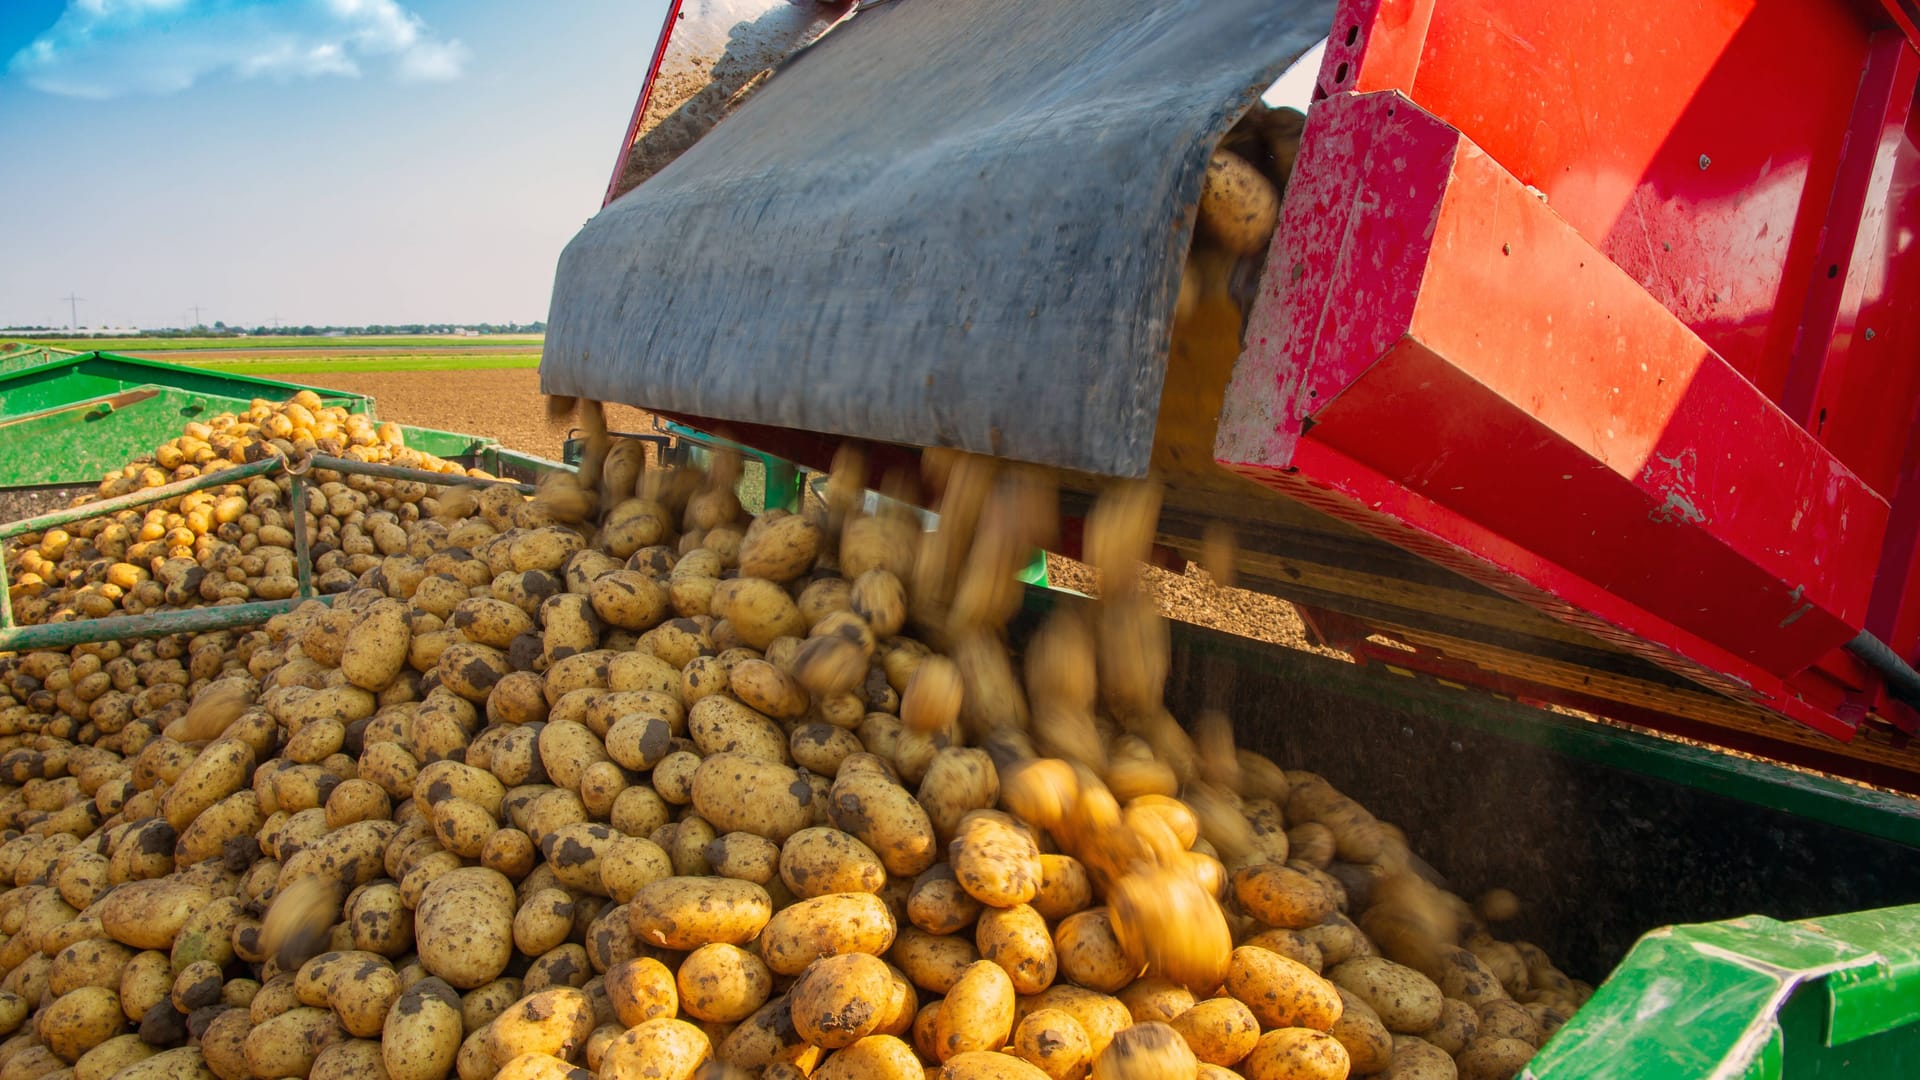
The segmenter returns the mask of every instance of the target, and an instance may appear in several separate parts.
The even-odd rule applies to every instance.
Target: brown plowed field
[[[509,448],[557,460],[572,423],[548,421],[536,369],[502,369],[498,370],[343,373],[314,378],[330,388],[373,395],[378,418],[400,423],[492,437]],[[653,431],[651,415],[629,406],[608,406],[608,424],[615,430],[644,433]]]

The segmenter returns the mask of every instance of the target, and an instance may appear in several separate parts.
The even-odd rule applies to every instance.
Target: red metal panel
[[[1337,57],[1331,42],[1320,78],[1329,86],[1341,62],[1381,79],[1342,89],[1398,89],[1459,130],[1526,183],[1543,191],[1560,215],[1628,272],[1738,370],[1777,400],[1782,388],[1847,127],[1869,48],[1870,23],[1851,0],[1443,0],[1423,22],[1423,3],[1359,0],[1341,12],[1333,33],[1358,24],[1364,58]],[[1416,34],[1421,48],[1417,65],[1403,60]]]
[[[1625,644],[1636,640],[1698,678],[1703,667],[1730,676],[1773,706],[1838,734],[1842,687],[1823,677],[1784,682],[1847,641],[1864,619],[1887,505],[1524,186],[1457,132],[1395,94],[1338,95],[1316,105],[1265,275],[1269,285],[1251,320],[1248,346],[1229,390],[1216,455],[1226,466],[1300,496],[1302,483],[1345,496],[1351,516],[1379,532],[1381,515],[1427,539],[1416,549]]]
[[[626,167],[629,153],[640,131],[653,88],[675,26],[678,21],[683,0],[669,0],[662,27],[649,63],[647,71],[603,197],[603,207],[613,201],[622,175]]]

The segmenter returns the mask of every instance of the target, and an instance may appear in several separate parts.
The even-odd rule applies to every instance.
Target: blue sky
[[[545,317],[555,260],[565,243],[597,209],[665,8],[658,0],[0,0],[0,324],[67,324],[69,292],[78,292],[83,325],[184,325],[196,303],[205,322],[351,324],[428,321],[524,321]]]

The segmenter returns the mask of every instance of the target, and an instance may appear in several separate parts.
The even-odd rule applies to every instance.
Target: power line
[[[201,305],[190,305],[190,309],[194,313],[193,328],[202,325],[200,312],[204,309]]]
[[[83,301],[84,299],[71,294],[67,298],[61,298],[70,304],[70,323],[69,327],[70,331],[77,331],[77,303]]]

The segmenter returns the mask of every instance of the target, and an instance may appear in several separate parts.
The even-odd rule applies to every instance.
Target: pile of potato
[[[203,489],[175,499],[21,537],[5,553],[16,622],[28,624],[293,597],[298,591],[290,510],[291,478],[284,474]],[[187,425],[182,434],[104,478],[94,494],[74,501],[77,507],[276,456],[292,460],[310,452],[441,473],[460,472],[459,466],[405,446],[400,427],[324,404],[313,391],[302,391],[284,404],[256,400],[241,414],[222,414]],[[346,590],[383,556],[407,550],[428,489],[422,484],[331,473],[318,477],[308,494],[316,588],[328,593]]]
[[[311,602],[256,629],[0,657],[0,878],[0,1078],[604,1079],[1296,1080],[1510,1078],[1588,994],[1534,947],[1491,935],[1516,902],[1496,892],[1473,906],[1431,884],[1399,832],[1319,778],[1238,747],[1223,716],[1176,723],[1164,704],[1168,634],[1137,574],[1159,505],[1150,486],[1117,487],[1087,522],[1087,555],[1103,575],[1101,600],[1056,608],[1017,657],[1003,635],[1022,598],[1013,570],[1052,535],[1054,493],[1039,471],[930,452],[924,476],[887,483],[941,511],[936,532],[903,513],[861,514],[868,471],[856,452],[842,453],[820,507],[748,516],[734,493],[737,461],[709,472],[644,470],[639,445],[609,440],[589,402],[590,459],[525,498],[507,485],[360,496],[418,509],[332,515],[376,546],[333,568],[356,576],[331,606]],[[331,495],[306,508],[320,533]]]

